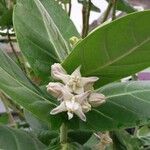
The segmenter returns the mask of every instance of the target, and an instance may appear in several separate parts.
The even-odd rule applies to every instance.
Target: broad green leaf
[[[72,36],[76,36],[79,37],[79,35],[74,26],[65,12],[58,4],[56,1],[44,0],[45,1],[39,0],[18,0],[17,4],[14,11],[14,24],[17,37],[19,44],[20,47],[23,53],[28,60],[35,73],[39,76],[46,80],[48,80],[48,79],[50,75],[50,67],[53,63],[58,62],[59,62],[67,56],[71,49],[70,50],[69,40]]]
[[[76,46],[70,55],[66,59],[63,63],[64,68],[70,73],[77,67],[81,65],[82,66],[81,71],[83,76],[96,76],[100,78],[100,79],[97,83],[96,87],[98,87],[117,80],[135,73],[146,68],[150,66],[150,49],[149,51],[150,43],[150,29],[149,31],[150,23],[149,19],[150,17],[150,11],[142,11],[144,12],[139,12],[128,15],[112,22],[108,24],[103,25],[98,28],[90,34]]]
[[[52,99],[46,97],[45,99],[44,94],[41,93],[40,90],[36,90],[36,88],[32,87],[32,85],[29,81],[21,71],[17,65],[4,53],[1,50],[0,52],[0,89],[6,93],[9,96],[17,103],[22,106],[26,109],[31,112],[41,120],[42,120],[52,125],[57,128],[60,124],[61,120],[61,118],[57,118],[54,116],[52,116],[49,114],[51,109],[55,106]]]
[[[86,125],[90,128],[94,130],[102,130],[100,131],[107,130],[112,130],[122,128],[126,128],[149,123],[150,121],[150,81],[144,81],[142,82],[138,81],[134,81],[136,82],[120,83],[115,83],[104,86],[99,92],[103,93],[106,97],[107,98],[106,103],[97,108],[95,108],[90,112],[86,114],[87,118],[87,122]]]
[[[16,129],[5,127],[7,126],[1,126],[0,124],[0,149],[7,150],[42,150],[46,149],[46,146],[39,141],[39,140],[32,136],[28,133],[27,132]]]

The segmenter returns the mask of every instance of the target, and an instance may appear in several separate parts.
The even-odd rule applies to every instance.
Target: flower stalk
[[[60,128],[60,143],[63,144],[67,143],[67,136],[68,132],[67,131],[68,129],[65,123],[62,123],[61,127]]]

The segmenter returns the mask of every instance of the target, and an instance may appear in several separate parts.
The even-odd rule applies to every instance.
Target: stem
[[[109,3],[104,15],[102,22],[102,23],[106,21],[109,15],[113,5],[112,0],[109,0]]]
[[[132,79],[133,81],[137,81],[138,79],[138,78],[136,74],[134,74],[133,76],[132,74]]]
[[[71,11],[72,5],[71,0],[69,2],[69,8],[68,15],[70,16],[71,15]]]
[[[8,27],[7,32],[8,40],[11,48],[18,62],[18,63],[22,70],[24,70],[24,69],[20,60],[18,56],[17,52],[16,52],[11,39],[9,32],[9,28]]]
[[[112,16],[112,20],[115,20],[116,18],[116,10],[117,4],[117,0],[112,0],[113,2],[113,9]]]
[[[60,143],[64,143],[62,144],[67,143],[67,125],[66,127],[65,123],[62,123],[61,127],[60,128]]]
[[[89,2],[85,2],[85,6],[83,3],[82,13],[83,23],[82,34],[82,38],[86,37],[88,33],[89,29],[89,21],[91,6],[91,0],[87,1]]]

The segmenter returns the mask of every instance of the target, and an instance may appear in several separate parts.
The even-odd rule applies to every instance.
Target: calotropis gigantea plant
[[[150,66],[150,24],[149,20],[150,16],[150,11],[134,12],[114,21],[103,24],[90,33],[84,38],[83,40],[66,13],[58,3],[57,1],[49,0],[18,0],[13,13],[13,23],[18,42],[22,53],[30,65],[35,74],[41,81],[39,85],[35,84],[30,77],[30,75],[24,73],[18,66],[4,51],[0,50],[0,87],[2,92],[10,99],[21,106],[24,110],[24,116],[30,127],[27,131],[31,131],[35,134],[30,135],[30,132],[27,132],[0,125],[0,149],[12,150],[21,149],[35,150],[54,149],[95,149],[100,147],[104,149],[108,144],[113,142],[118,149],[123,146],[130,148],[134,146],[138,149],[143,147],[138,141],[138,136],[134,140],[124,129],[150,124],[150,81],[141,81],[119,82],[122,78],[133,75]],[[76,37],[76,39],[80,39],[75,45],[69,42],[72,37]],[[131,10],[131,8],[125,5],[123,11]],[[132,139],[132,144],[128,146],[129,142],[125,144],[128,139]],[[115,144],[116,140],[117,138],[120,143]],[[119,1],[122,5],[124,0]],[[108,131],[112,133],[109,135]]]

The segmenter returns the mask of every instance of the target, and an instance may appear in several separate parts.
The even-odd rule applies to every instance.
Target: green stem
[[[8,27],[7,32],[8,40],[11,48],[17,60],[19,65],[23,72],[24,71],[26,74],[26,70],[23,64],[22,64],[20,59],[13,45],[9,32],[9,28]]]
[[[67,133],[68,135],[67,130],[68,129],[65,123],[62,123],[62,124],[60,128],[60,143],[63,144],[67,143]]]
[[[83,4],[82,13],[83,23],[82,34],[82,38],[86,37],[88,33],[89,29],[89,21],[91,6],[91,0],[87,1],[89,2],[85,2],[85,4]]]
[[[113,9],[112,16],[112,20],[115,20],[116,18],[116,12],[117,4],[117,0],[113,0]]]
[[[69,8],[68,15],[70,16],[71,15],[71,11],[72,5],[71,0],[69,2]]]
[[[102,22],[102,23],[106,21],[109,15],[113,5],[112,0],[109,0],[109,3],[104,15]]]

